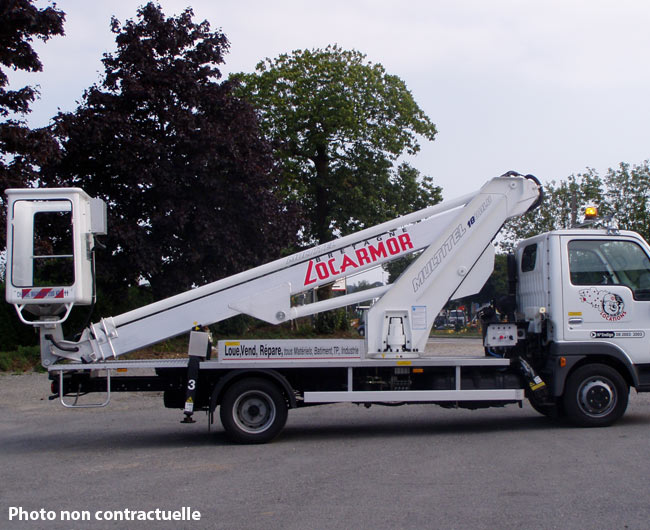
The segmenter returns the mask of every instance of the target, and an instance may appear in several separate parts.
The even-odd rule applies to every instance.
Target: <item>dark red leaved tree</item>
[[[24,187],[38,180],[41,166],[57,154],[57,146],[47,129],[32,130],[25,124],[24,116],[30,112],[30,106],[39,94],[35,87],[27,86],[16,89],[10,89],[6,68],[31,72],[41,71],[43,67],[38,55],[32,46],[34,39],[45,41],[56,35],[63,35],[64,13],[56,8],[56,4],[40,9],[34,6],[32,0],[0,0],[0,250],[6,246],[4,189],[11,187]]]
[[[60,163],[50,169],[49,184],[81,186],[90,194],[107,200],[109,208],[109,234],[106,239],[107,249],[98,260],[98,279],[117,285],[132,285],[143,279],[150,282],[156,299],[231,274],[276,257],[296,239],[296,208],[276,198],[277,177],[270,147],[260,136],[255,110],[234,95],[232,83],[218,81],[221,76],[218,65],[222,64],[229,45],[224,33],[210,30],[209,22],[194,23],[191,8],[174,17],[166,17],[159,6],[149,3],[138,10],[137,21],[129,20],[123,25],[113,18],[112,30],[116,35],[117,51],[104,56],[105,75],[101,83],[88,89],[79,108],[73,113],[59,115],[55,121],[63,152]]]

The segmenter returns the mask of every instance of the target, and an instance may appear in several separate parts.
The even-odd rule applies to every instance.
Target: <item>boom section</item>
[[[198,323],[208,325],[239,314],[246,314],[273,324],[374,298],[380,299],[369,313],[369,331],[382,336],[368,337],[368,351],[373,356],[398,351],[403,354],[418,351],[422,338],[430,329],[436,312],[463,283],[475,287],[468,281],[485,250],[505,219],[524,212],[540,197],[537,183],[523,176],[494,178],[478,192],[436,205],[335,240],[114,317],[105,318],[86,329],[78,342],[64,341],[61,329],[61,301],[41,299],[38,306],[43,315],[30,323],[41,328],[42,357],[45,365],[51,365],[61,359],[80,361],[100,361],[118,356],[184,333]],[[293,296],[365,271],[417,251],[424,252],[395,284],[305,305],[291,306]],[[47,204],[48,211],[60,204],[75,226],[87,226],[74,235],[87,245],[71,258],[85,261],[77,276],[87,284],[92,271],[89,249],[94,247],[90,220],[80,224],[74,214],[90,209],[68,207],[80,196],[85,201],[98,201],[87,197],[80,189],[56,189],[56,200]],[[12,214],[14,200],[42,204],[53,191],[36,189],[10,191],[8,226],[14,241],[36,238],[32,223],[17,223]],[[27,305],[20,294],[31,290],[29,285],[14,285],[8,275],[7,299],[17,307]],[[435,297],[431,286],[452,261],[462,263],[465,273],[445,274],[446,284]],[[401,345],[395,342],[398,322],[395,317],[402,319],[403,336],[411,337]],[[483,258],[480,269],[486,280],[493,265]],[[65,309],[75,302],[73,290],[68,289]],[[56,316],[41,309],[57,302]],[[390,326],[382,324],[385,317],[394,324],[391,339],[387,338]],[[8,271],[18,268],[8,253]],[[440,260],[442,251],[444,266],[432,266]],[[83,299],[77,302],[88,303],[87,288]],[[28,275],[17,273],[23,284]]]
[[[490,181],[462,208],[455,210],[453,218],[432,235],[432,242],[367,313],[367,350],[371,356],[388,357],[417,357],[424,349],[436,316],[449,300],[465,297],[479,292],[494,269],[494,248],[491,242],[507,219],[522,215],[539,203],[541,196],[541,190],[537,179],[516,177],[499,177]]]

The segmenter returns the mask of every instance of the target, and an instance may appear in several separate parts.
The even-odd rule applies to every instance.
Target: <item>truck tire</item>
[[[617,370],[607,365],[601,364],[590,364],[581,367],[571,374],[567,382],[563,401],[566,414],[570,421],[578,425],[586,427],[602,427],[611,425],[623,415],[627,407],[629,395],[629,386]]]
[[[273,383],[267,380],[259,378],[249,378],[236,382],[226,390],[220,405],[220,416],[222,424],[229,438],[234,442],[248,444],[267,443],[278,435],[286,423],[288,412],[287,403],[280,389]]]

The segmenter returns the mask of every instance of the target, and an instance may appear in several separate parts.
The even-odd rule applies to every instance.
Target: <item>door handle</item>
[[[584,323],[582,318],[569,318],[568,323],[570,325],[576,325]]]

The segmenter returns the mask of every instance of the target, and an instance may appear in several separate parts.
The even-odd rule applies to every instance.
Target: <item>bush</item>
[[[96,307],[82,306],[74,307],[69,318],[63,325],[64,336],[69,339],[74,340],[79,333],[92,322],[96,322],[102,317],[117,315],[152,302],[153,298],[150,289],[146,286],[135,286],[123,289],[99,289]],[[21,322],[12,306],[7,303],[0,302],[0,351],[6,352],[14,350],[20,346],[31,346],[38,345],[39,339],[37,331],[32,327]],[[0,287],[4,293],[5,286],[3,282]]]
[[[0,352],[0,371],[7,371],[20,372],[29,371],[35,369],[39,371],[43,370],[40,364],[40,350],[38,346],[33,346],[27,347],[23,346],[19,346],[15,351],[6,351]]]
[[[336,310],[323,312],[316,315],[315,324],[316,333],[325,335],[332,334],[337,331],[348,331],[350,326],[345,308],[341,308]]]
[[[32,346],[38,344],[38,335],[33,328],[22,323],[18,317],[13,306],[5,302],[3,295],[3,299],[0,303],[0,351],[5,352],[16,349],[19,346]],[[4,282],[0,284],[3,293],[6,291]]]

